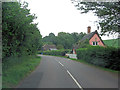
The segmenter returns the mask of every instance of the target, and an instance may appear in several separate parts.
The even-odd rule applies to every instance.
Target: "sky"
[[[71,0],[22,0],[20,1],[24,1],[28,2],[29,6],[28,4],[28,9],[30,9],[30,12],[36,14],[37,18],[37,19],[33,22],[38,23],[38,27],[42,36],[43,37],[48,36],[51,32],[55,34],[56,36],[58,33],[59,32],[69,32],[67,33],[79,32],[77,33],[83,32],[87,33],[87,27],[90,26],[91,26],[91,32],[95,31],[96,29],[97,31],[97,23],[94,22],[97,21],[98,21],[98,17],[93,14],[92,12],[85,14],[81,14],[79,10],[77,10],[75,6],[71,2]],[[111,39],[115,37],[111,36],[107,37],[108,36],[102,36],[101,38],[104,40]],[[98,30],[98,33],[100,33],[100,30]]]

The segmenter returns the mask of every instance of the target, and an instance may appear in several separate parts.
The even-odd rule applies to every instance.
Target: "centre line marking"
[[[63,64],[59,62],[63,67],[64,65]]]
[[[79,83],[77,81],[67,69],[67,72],[71,77],[80,89],[83,90],[83,89]]]

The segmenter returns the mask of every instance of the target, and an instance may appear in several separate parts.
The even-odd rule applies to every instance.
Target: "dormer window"
[[[96,42],[92,42],[93,47],[94,46],[98,45],[98,42],[94,41]]]

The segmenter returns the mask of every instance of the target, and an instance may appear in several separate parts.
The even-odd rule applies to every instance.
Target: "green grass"
[[[114,70],[106,68],[105,68],[91,64],[86,62],[87,61],[77,59],[69,58],[72,60],[77,61],[81,63],[86,64],[93,67],[101,69],[105,71],[114,72],[114,73],[118,73],[119,71]]]
[[[104,40],[102,41],[106,44],[105,45],[118,48],[119,47],[120,47],[118,44],[119,42],[120,44],[120,39],[113,39],[109,40]]]
[[[33,71],[40,63],[41,57],[37,56],[36,57],[34,56],[35,57],[30,56],[32,57],[27,57],[27,60],[25,60],[19,64],[16,64],[12,66],[11,67],[6,69],[3,71],[2,82],[2,88],[14,88],[17,84],[18,86],[18,83]]]

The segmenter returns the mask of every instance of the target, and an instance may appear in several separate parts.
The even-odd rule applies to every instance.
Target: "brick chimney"
[[[87,34],[91,33],[91,27],[89,25],[87,28]]]

